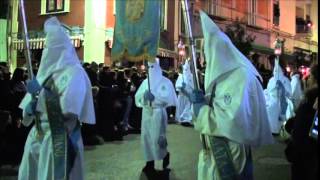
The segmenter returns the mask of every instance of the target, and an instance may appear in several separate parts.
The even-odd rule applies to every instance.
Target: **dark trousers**
[[[291,166],[291,179],[294,180],[317,180],[319,176],[318,175],[318,158],[312,159],[307,159],[303,157],[298,157],[300,158],[295,159]]]

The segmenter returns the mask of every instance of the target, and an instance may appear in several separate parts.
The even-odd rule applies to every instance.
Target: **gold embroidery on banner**
[[[128,21],[132,22],[136,22],[137,21],[143,16],[144,10],[144,0],[127,0],[126,5],[126,16],[128,20]]]

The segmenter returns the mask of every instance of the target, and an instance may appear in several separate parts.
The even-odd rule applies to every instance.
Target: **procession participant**
[[[156,171],[154,167],[155,160],[163,160],[163,169],[166,169],[168,167],[170,160],[170,156],[167,148],[166,129],[168,118],[166,107],[172,106],[176,106],[177,102],[177,99],[174,87],[171,81],[162,75],[162,71],[157,58],[155,63],[148,62],[149,76],[142,83],[138,89],[135,95],[135,102],[136,106],[142,108],[142,116],[141,139],[144,157],[147,162],[145,168],[144,166],[143,171],[149,179],[153,179],[156,175]],[[148,78],[150,82],[150,88],[149,90]]]
[[[204,37],[204,46],[206,66],[204,81],[205,89],[205,95],[202,91],[196,90],[189,96],[193,104],[194,118],[194,128],[202,134],[201,139],[203,144],[203,148],[199,154],[198,175],[198,179],[212,179],[216,180],[235,179],[239,179],[248,180],[253,179],[253,175],[251,151],[251,147],[256,147],[273,142],[268,122],[262,86],[257,78],[261,78],[259,74],[247,58],[233,45],[231,41],[203,11],[200,11],[201,20]]]
[[[298,71],[299,70],[294,70],[291,75],[291,82],[292,96],[291,98],[295,109],[297,109],[299,105],[303,98],[303,92],[302,87],[301,76]]]
[[[294,116],[294,109],[293,104],[291,100],[291,87],[290,80],[285,76],[279,63],[279,59],[275,59],[275,63],[273,72],[273,76],[269,81],[267,87],[267,89],[263,92],[265,93],[266,103],[268,118],[270,124],[271,130],[274,135],[278,135],[280,131],[281,127],[285,121]]]
[[[91,87],[90,81],[81,65],[70,39],[64,31],[59,21],[56,17],[52,17],[44,22],[44,30],[46,33],[45,48],[43,52],[39,69],[36,79],[32,80],[27,83],[27,94],[21,102],[20,107],[23,111],[23,125],[28,126],[35,120],[35,124],[30,131],[26,142],[22,161],[20,165],[18,178],[19,180],[50,179],[64,179],[79,180],[84,179],[83,172],[83,144],[80,129],[80,123],[95,124],[95,118]]]
[[[191,126],[192,124],[192,114],[191,103],[187,95],[193,91],[194,87],[193,79],[189,63],[190,62],[186,61],[183,66],[182,69],[182,74],[179,74],[178,78],[175,85],[176,89],[178,92],[178,101],[176,109],[176,121],[178,121],[182,125],[187,126]]]

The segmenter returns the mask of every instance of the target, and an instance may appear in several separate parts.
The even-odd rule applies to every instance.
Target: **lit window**
[[[41,0],[41,14],[43,15],[47,14],[51,14],[62,13],[69,12],[70,0]]]
[[[277,2],[273,4],[273,23],[275,26],[279,26],[280,14],[280,9],[279,2]]]

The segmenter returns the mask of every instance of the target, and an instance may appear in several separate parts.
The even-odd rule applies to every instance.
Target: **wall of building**
[[[106,0],[106,10],[107,8],[106,15],[106,28],[113,28],[115,25],[115,0]]]
[[[235,0],[235,8],[236,10],[241,12],[244,13],[248,12],[248,1],[246,0]]]
[[[6,62],[8,61],[7,56],[7,51],[8,53],[7,46],[7,31],[8,27],[7,29],[8,20],[6,19],[0,19],[0,62]]]
[[[280,11],[280,20],[279,27],[280,31],[282,31],[290,34],[291,35],[295,35],[296,33],[296,4],[294,0],[289,0],[291,1],[285,0],[281,0],[279,1]]]
[[[316,41],[314,42],[318,43],[318,0],[312,0],[311,11],[311,19],[313,23],[312,34],[313,32],[312,37],[312,41]]]
[[[175,25],[179,25],[177,24],[175,24],[174,20],[175,12],[175,8],[176,4],[175,1],[169,0],[168,3],[168,9],[167,24],[168,22],[167,31],[168,35],[167,36],[167,40],[169,49],[173,50],[175,48],[175,44],[174,39],[175,39],[174,35],[175,31]]]
[[[23,1],[25,2],[25,8],[27,19],[28,28],[31,30],[42,30],[43,28],[43,24],[47,18],[53,15],[58,17],[60,21],[64,23],[69,26],[76,26],[83,27],[84,25],[84,6],[85,0],[70,0],[70,12],[66,13],[56,14],[44,15],[40,15],[41,9],[41,4],[39,0],[31,0],[27,1]]]
[[[255,17],[256,23],[255,21],[256,26],[260,27],[264,29],[269,29],[273,26],[271,26],[272,8],[272,2],[271,4],[269,0],[257,0],[256,3],[257,3],[257,7],[256,18]]]
[[[66,13],[56,14],[44,15],[40,15],[41,9],[41,4],[39,0],[31,0],[27,1],[23,1],[25,2],[25,9],[27,22],[28,30],[30,31],[34,30],[35,31],[42,31],[43,29],[43,25],[46,19],[53,15],[58,17],[59,20],[63,23],[69,26],[76,26],[83,27],[84,25],[84,1],[86,0],[70,0],[70,12]],[[76,49],[79,59],[83,59],[83,47]],[[20,29],[22,26],[20,25]],[[20,22],[18,23],[21,24]]]
[[[85,7],[84,11],[85,13],[85,17],[84,34],[85,32],[84,41],[84,62],[89,62],[89,63],[93,61],[97,63],[104,63],[105,56],[106,28],[106,15],[107,9],[106,2],[108,1],[87,1],[89,0],[85,1]]]

